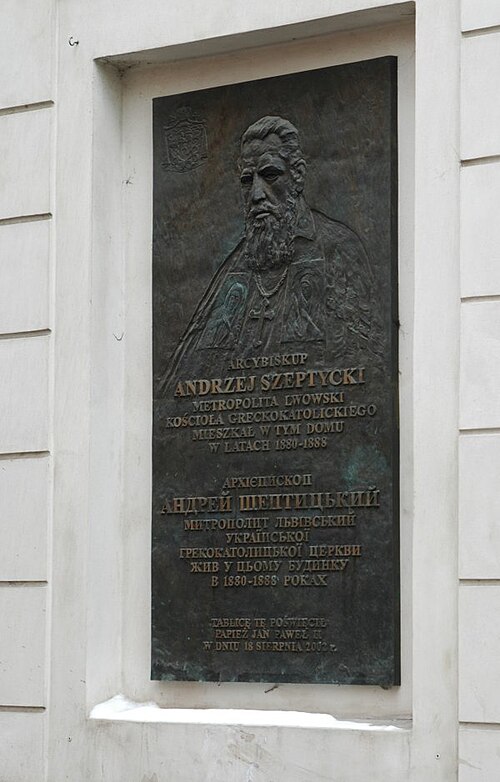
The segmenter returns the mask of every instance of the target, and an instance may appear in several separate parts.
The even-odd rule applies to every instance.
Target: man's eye
[[[242,174],[240,178],[240,181],[243,186],[247,187],[251,186],[253,179],[252,175],[250,174]]]
[[[279,169],[270,167],[265,169],[261,172],[261,176],[268,182],[273,182],[281,175],[281,171]]]

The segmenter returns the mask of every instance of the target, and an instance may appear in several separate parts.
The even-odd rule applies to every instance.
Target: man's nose
[[[266,196],[262,181],[259,176],[254,176],[251,191],[251,200],[254,202],[258,202],[264,199]]]

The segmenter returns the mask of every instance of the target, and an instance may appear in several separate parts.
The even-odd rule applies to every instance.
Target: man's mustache
[[[247,211],[247,219],[257,222],[266,218],[270,216],[275,218],[280,216],[283,212],[281,210],[272,205],[263,205],[256,206]]]

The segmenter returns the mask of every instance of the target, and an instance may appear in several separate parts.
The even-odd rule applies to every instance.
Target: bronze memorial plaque
[[[152,679],[163,680],[296,682],[393,685],[399,683],[399,511],[397,295],[397,152],[396,59],[390,57],[155,99],[153,107],[154,143],[153,324]]]

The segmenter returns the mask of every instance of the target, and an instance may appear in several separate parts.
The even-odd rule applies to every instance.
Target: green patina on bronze
[[[396,59],[384,58],[154,100],[153,304],[152,678],[165,680],[298,682],[395,685],[399,683],[399,497],[397,322],[397,228]]]

